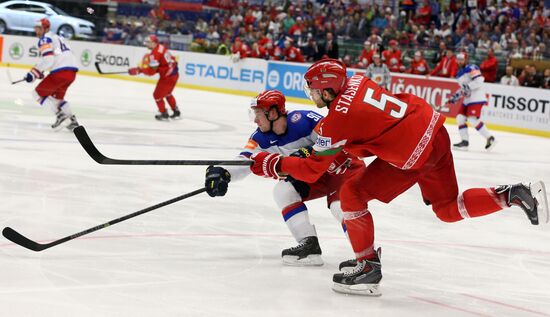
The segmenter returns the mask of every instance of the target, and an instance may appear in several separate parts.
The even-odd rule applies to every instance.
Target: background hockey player
[[[389,90],[389,88],[391,81],[391,76],[388,66],[382,62],[379,52],[378,53],[373,54],[373,63],[368,66],[364,74],[365,77],[369,78],[379,85]]]
[[[69,124],[65,126],[70,130],[72,130],[79,125],[75,116],[72,112],[70,105],[64,98],[68,88],[74,81],[78,70],[75,58],[66,40],[50,31],[50,23],[48,19],[44,18],[36,21],[34,29],[38,38],[39,58],[39,62],[26,74],[25,79],[27,82],[31,83],[38,79],[42,79],[33,92],[34,99],[38,101],[40,105],[49,107],[56,114],[56,121],[50,126],[54,129],[60,129],[68,120]],[[49,75],[44,78],[44,73],[49,70]]]
[[[364,163],[357,159],[353,160],[346,155],[341,153],[316,182],[305,183],[294,179],[290,177],[277,183],[274,189],[274,199],[282,211],[282,215],[289,229],[299,245],[282,251],[283,263],[290,265],[322,265],[321,250],[315,229],[310,221],[307,207],[303,202],[327,196],[327,206],[338,220],[343,223],[338,190],[345,177],[349,177],[364,167]],[[303,157],[310,155],[311,147],[317,139],[317,132],[315,128],[323,117],[316,112],[304,110],[288,112],[285,107],[285,96],[277,90],[268,90],[259,94],[252,102],[251,109],[254,114],[254,120],[258,127],[251,136],[239,157],[247,160],[252,154],[262,151],[285,155],[295,155]],[[213,197],[225,195],[229,182],[239,180],[250,174],[250,168],[246,166],[222,168],[210,166],[207,170],[205,184],[208,194]]]
[[[543,183],[539,182],[527,186],[520,184],[486,188],[471,188],[459,194],[448,133],[443,125],[445,117],[437,112],[424,100],[411,94],[392,94],[366,77],[358,75],[347,78],[345,66],[337,60],[327,59],[315,63],[305,72],[306,92],[319,108],[328,107],[329,113],[320,124],[319,135],[312,154],[307,158],[287,157],[265,152],[257,153],[250,157],[254,162],[250,169],[256,174],[277,179],[286,174],[305,182],[315,182],[324,172],[336,155],[344,151],[358,157],[374,156],[378,157],[364,169],[346,179],[340,190],[341,205],[349,238],[356,256],[357,264],[353,271],[333,275],[333,289],[338,292],[366,295],[379,295],[378,285],[382,278],[380,258],[374,248],[374,228],[367,203],[373,198],[388,203],[418,182],[425,203],[431,206],[437,217],[444,222],[455,222],[467,218],[484,216],[514,205],[521,207],[533,225],[548,221],[548,207]]]
[[[478,66],[471,64],[467,64],[466,57],[463,53],[459,53],[456,57],[460,69],[457,74],[456,77],[461,88],[451,97],[450,102],[455,103],[463,97],[462,105],[456,118],[461,139],[461,142],[454,144],[454,148],[461,149],[467,149],[469,145],[468,127],[467,122],[471,123],[475,128],[486,140],[485,149],[490,150],[495,144],[495,139],[481,119],[482,107],[487,105],[487,96],[482,86],[484,79]]]
[[[145,46],[152,51],[145,55],[140,66],[128,70],[130,75],[137,75],[141,73],[152,76],[158,73],[160,77],[153,93],[153,96],[157,105],[159,112],[155,117],[157,120],[166,121],[170,118],[175,119],[180,119],[181,114],[175,98],[172,93],[177,83],[179,76],[177,62],[175,58],[164,45],[160,44],[156,35],[149,35],[144,42]],[[164,100],[165,98],[172,110],[172,115],[168,115]]]

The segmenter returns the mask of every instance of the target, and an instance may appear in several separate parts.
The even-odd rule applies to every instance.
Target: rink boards
[[[280,62],[249,58],[236,61],[227,56],[199,53],[172,51],[178,60],[180,73],[179,86],[184,87],[253,96],[265,89],[277,89],[283,92],[292,102],[309,103],[303,91],[303,76],[309,64]],[[484,121],[493,129],[550,137],[550,90],[508,86],[485,83],[483,87],[487,94],[489,102],[487,107],[482,108]],[[142,47],[75,41],[71,41],[70,45],[77,58],[81,72],[88,75],[98,75],[94,64],[98,62],[104,71],[121,71],[139,64],[143,56],[148,50]],[[433,105],[441,106],[440,111],[450,118],[455,118],[459,104],[447,104],[448,100],[459,87],[455,80],[440,78],[393,73],[390,90],[395,93],[406,92],[420,96]],[[31,37],[5,35],[0,37],[0,56],[2,64],[14,67],[30,67],[36,63],[38,55],[37,38]],[[134,77],[122,75],[112,75],[122,79],[153,82],[155,80],[142,75]],[[350,74],[363,72],[359,69],[348,69]]]

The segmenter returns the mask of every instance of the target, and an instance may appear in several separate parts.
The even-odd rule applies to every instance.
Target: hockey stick
[[[128,74],[128,71],[124,71],[110,72],[106,72],[102,71],[99,65],[101,64],[99,62],[95,62],[94,64],[99,74],[105,75],[114,74]]]
[[[6,69],[8,70],[6,70],[8,78],[12,85],[17,84],[17,83],[25,81],[25,78],[19,80],[13,81],[11,74],[10,68],[10,64],[8,62]]]
[[[217,160],[135,160],[115,159],[104,156],[95,146],[83,126],[79,126],[73,130],[76,137],[81,145],[91,158],[100,164],[117,165],[200,165],[236,165],[243,166],[252,164],[252,161],[244,160],[231,160],[227,161]]]
[[[196,195],[206,191],[206,188],[202,188],[191,192],[143,209],[135,212],[99,225],[52,242],[43,244],[31,240],[9,227],[5,227],[2,232],[3,236],[14,243],[33,251],[38,252],[77,238],[81,236],[85,235],[104,228],[148,212],[171,204],[176,202]]]

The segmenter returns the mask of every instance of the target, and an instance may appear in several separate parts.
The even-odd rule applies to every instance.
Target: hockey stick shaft
[[[25,79],[20,79],[22,80],[12,81],[11,83],[12,85],[15,84],[25,81]]]
[[[99,74],[107,75],[112,74],[128,74],[128,71],[123,71],[109,72],[105,72],[101,70],[99,62],[95,62],[94,64]]]
[[[252,164],[252,161],[246,160],[135,160],[115,159],[104,156],[96,147],[91,140],[84,127],[80,126],[73,130],[74,134],[81,145],[91,158],[100,164],[115,165],[193,165],[197,166],[206,165],[229,165],[248,166]]]
[[[99,230],[151,211],[174,203],[179,201],[196,195],[206,191],[206,188],[202,188],[191,192],[143,209],[116,219],[110,221],[88,229],[49,243],[44,244],[38,243],[26,237],[9,227],[5,227],[2,232],[3,236],[14,243],[33,251],[38,252],[75,239],[82,236]]]

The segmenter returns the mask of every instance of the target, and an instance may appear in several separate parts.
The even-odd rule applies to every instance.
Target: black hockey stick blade
[[[38,243],[27,238],[19,233],[13,229],[9,227],[5,227],[2,232],[3,236],[14,243],[26,248],[30,250],[38,252],[48,248],[48,246],[43,244]]]
[[[100,164],[113,165],[193,165],[197,166],[210,165],[226,165],[248,166],[252,164],[253,162],[249,160],[138,160],[116,159],[107,157],[100,152],[94,144],[85,130],[84,126],[78,126],[73,131],[78,141],[91,158]]]
[[[115,219],[110,221],[60,239],[45,244],[41,244],[31,240],[9,227],[5,227],[2,232],[3,236],[14,243],[30,250],[37,252],[44,250],[79,237],[108,227],[115,224],[165,206],[172,204],[176,202],[196,195],[205,192],[206,188],[203,187],[194,191],[187,193],[171,199],[132,213]]]
[[[100,67],[100,63],[99,62],[95,62],[94,64],[98,73],[103,75],[116,74],[128,74],[128,71],[124,71],[110,72],[106,72],[102,71]]]

